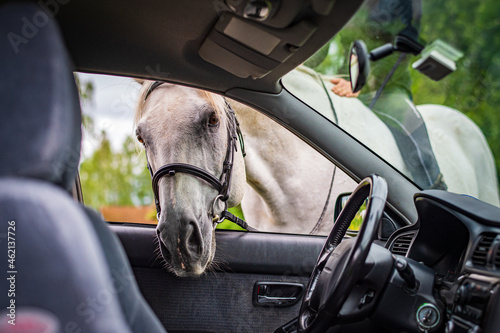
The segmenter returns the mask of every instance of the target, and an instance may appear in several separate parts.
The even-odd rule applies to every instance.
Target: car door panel
[[[270,332],[297,316],[300,306],[300,301],[290,306],[281,306],[273,304],[255,305],[254,284],[261,282],[298,283],[306,287],[311,272],[326,237],[316,236],[242,232],[218,230],[216,234],[217,249],[214,261],[217,265],[199,278],[178,278],[163,267],[161,256],[156,248],[156,233],[153,227],[114,224],[112,228],[119,237],[129,258],[140,289],[146,299],[169,332]]]

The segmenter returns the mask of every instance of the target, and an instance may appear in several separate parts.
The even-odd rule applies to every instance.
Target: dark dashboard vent
[[[493,263],[496,269],[499,270],[500,270],[500,246],[498,246],[495,253],[493,260]]]
[[[477,266],[486,266],[488,253],[492,246],[494,240],[497,234],[491,233],[485,233],[481,235],[472,255],[472,263]]]
[[[412,241],[415,235],[415,233],[408,233],[410,234],[405,234],[397,237],[393,242],[391,248],[391,253],[399,255],[406,256],[410,247]]]

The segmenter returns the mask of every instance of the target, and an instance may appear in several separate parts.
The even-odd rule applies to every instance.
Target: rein
[[[330,202],[337,167],[334,165],[333,173],[331,179],[330,185],[326,200],[322,211],[318,220],[312,229],[309,233],[310,235],[314,235],[320,228]],[[332,110],[335,124],[339,125],[338,124],[338,119],[334,105],[332,100],[329,94],[329,92],[322,79],[320,75],[317,72],[316,75],[322,86],[325,92]]]
[[[227,130],[228,141],[225,158],[223,164],[223,170],[219,179],[207,171],[198,167],[189,164],[181,163],[172,163],[164,165],[154,172],[151,167],[146,152],[147,167],[150,173],[152,180],[152,184],[154,195],[158,221],[161,213],[161,206],[159,200],[159,182],[162,177],[173,177],[177,173],[184,173],[201,179],[217,190],[218,194],[214,199],[212,204],[210,213],[213,219],[214,227],[226,219],[234,223],[247,230],[257,230],[249,226],[246,222],[227,211],[227,202],[231,188],[232,173],[234,161],[234,154],[238,151],[236,142],[239,139],[243,157],[246,156],[243,138],[235,113],[227,101],[224,98],[229,123]],[[143,103],[144,103],[153,90],[165,82],[156,81],[150,87],[144,98]],[[218,201],[224,203],[224,208],[220,216],[215,212]]]

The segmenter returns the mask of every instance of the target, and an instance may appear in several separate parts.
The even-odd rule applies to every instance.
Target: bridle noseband
[[[245,156],[245,151],[243,137],[234,111],[224,98],[225,104],[225,110],[228,117],[228,122],[227,131],[228,141],[225,158],[223,164],[223,169],[219,179],[207,171],[193,165],[182,163],[172,163],[163,165],[154,174],[146,154],[147,166],[151,176],[157,214],[159,220],[161,209],[159,198],[159,182],[161,178],[167,176],[171,177],[178,173],[183,173],[191,175],[201,179],[206,182],[218,191],[218,194],[213,201],[210,214],[211,214],[215,225],[221,222],[225,219],[229,219],[248,230],[251,229],[244,221],[227,212],[227,202],[230,193],[233,167],[234,163],[234,156],[237,151],[237,141],[239,140],[243,156]],[[144,103],[153,90],[165,82],[156,81],[150,87],[144,98],[143,103]],[[224,210],[220,216],[215,213],[215,208],[218,201],[224,203]]]

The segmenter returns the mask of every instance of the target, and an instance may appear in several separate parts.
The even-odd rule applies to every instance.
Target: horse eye
[[[215,112],[211,114],[209,121],[209,126],[217,126],[219,123],[219,118],[218,116]]]
[[[141,136],[141,135],[136,132],[136,137],[139,142],[144,145],[144,141]]]

